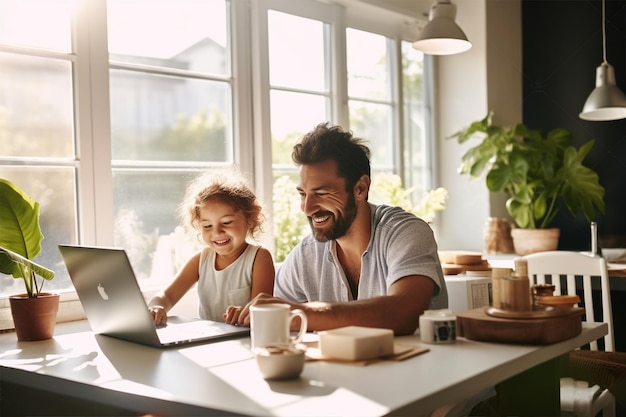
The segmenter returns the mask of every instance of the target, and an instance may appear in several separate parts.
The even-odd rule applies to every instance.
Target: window
[[[291,149],[301,136],[319,123],[325,121],[347,127],[357,135],[367,140],[372,153],[373,182],[377,173],[391,173],[412,178],[411,187],[418,191],[411,196],[417,201],[430,186],[430,173],[423,170],[429,157],[424,135],[426,99],[423,86],[423,55],[414,50],[411,54],[406,48],[411,45],[398,37],[396,26],[391,24],[387,29],[376,32],[365,29],[368,25],[362,21],[345,24],[346,17],[344,8],[303,0],[293,0],[289,3],[275,0],[259,0],[255,18],[259,21],[260,33],[255,48],[262,51],[267,50],[267,60],[260,56],[257,65],[267,77],[259,77],[257,94],[262,108],[269,108],[270,118],[269,129],[262,128],[260,136],[271,138],[272,159],[271,176],[274,182],[267,199],[273,198],[275,259],[280,263],[297,242],[309,231],[308,223],[299,211],[299,196],[294,192],[298,174],[291,160]],[[266,176],[270,176],[269,167],[265,167]]]
[[[332,120],[332,87],[330,77],[331,72],[330,55],[330,23],[269,9],[267,9],[267,41],[269,73],[269,98],[272,156],[272,177],[274,181],[272,188],[273,212],[274,257],[277,262],[282,262],[291,249],[309,230],[308,221],[301,214],[299,196],[295,191],[296,177],[297,173],[291,159],[291,150],[301,136],[320,122]]]
[[[18,184],[41,204],[40,219],[45,237],[38,262],[53,269],[61,261],[55,244],[73,239],[76,234],[77,213],[75,187],[75,126],[73,76],[76,58],[72,51],[71,23],[73,10],[71,1],[48,2],[44,1],[17,1],[1,0],[0,5],[0,66],[4,75],[0,78],[0,176]],[[23,281],[0,276],[0,296],[24,292]],[[62,278],[46,283],[46,290],[62,289],[68,287],[68,281]],[[32,13],[34,7],[38,13]]]
[[[368,140],[372,156],[373,177],[376,171],[394,171],[397,150],[396,146],[398,133],[393,118],[398,115],[397,96],[393,88],[395,81],[395,41],[384,36],[348,27],[346,39],[348,86],[349,125],[352,130]],[[367,48],[362,47],[367,44]]]
[[[192,253],[179,254],[181,234],[176,216],[177,207],[183,197],[187,182],[204,167],[232,165],[234,159],[233,80],[231,59],[229,2],[220,1],[161,0],[157,2],[107,0],[108,49],[110,66],[109,89],[110,95],[111,163],[113,198],[113,244],[127,249],[136,273],[141,278],[169,279],[179,266],[172,259],[183,260]]]
[[[425,66],[423,56],[409,49],[398,29],[400,16],[379,15],[375,25],[351,11],[362,2],[347,2],[348,8],[314,0],[150,0],[0,0],[0,64],[6,76],[0,78],[0,176],[16,182],[41,204],[41,223],[45,237],[42,251],[36,261],[57,271],[55,279],[46,283],[46,290],[67,291],[66,300],[72,297],[71,285],[57,249],[59,243],[125,247],[141,282],[163,286],[193,246],[179,233],[176,212],[188,180],[197,172],[212,166],[236,166],[252,175],[257,191],[276,223],[265,228],[270,232],[265,245],[275,248],[275,259],[280,260],[281,211],[286,205],[272,200],[284,196],[293,221],[285,223],[303,233],[309,228],[299,212],[299,200],[293,184],[297,172],[291,161],[291,148],[301,135],[323,121],[344,125],[371,142],[374,171],[399,173],[419,191],[430,185]],[[21,283],[0,276],[0,329],[8,326],[3,319],[4,298],[21,290]]]

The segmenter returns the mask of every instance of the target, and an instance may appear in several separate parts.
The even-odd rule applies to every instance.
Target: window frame
[[[307,18],[311,18],[330,23],[329,60],[334,64],[330,67],[332,123],[349,127],[346,49],[346,27],[379,34],[395,40],[393,89],[394,123],[397,133],[394,154],[395,172],[403,176],[404,171],[402,98],[401,42],[414,36],[414,19],[358,1],[346,0],[339,4],[329,3],[318,0],[230,0],[231,20],[230,29],[234,155],[234,165],[253,176],[256,191],[272,217],[272,160],[270,122],[270,95],[268,49],[267,10],[271,9]],[[78,239],[80,243],[107,246],[113,245],[113,179],[111,155],[111,141],[109,75],[110,67],[107,40],[107,0],[77,0],[77,12],[72,19],[72,40],[74,52],[67,58],[73,62],[73,73],[76,150],[80,160],[72,162],[77,169],[76,176]],[[75,292],[61,293],[61,304],[57,320],[59,322],[85,318]],[[13,328],[8,298],[0,298],[0,329]],[[149,286],[141,285],[147,299],[164,283],[153,283]],[[265,246],[273,248],[272,228],[270,223],[266,228]],[[21,53],[30,53],[24,50],[0,45],[0,51],[15,50]],[[429,131],[427,142],[432,157],[433,150],[432,135]],[[434,176],[434,162],[428,173],[431,184]],[[432,90],[430,90],[427,106],[432,109]],[[425,66],[432,70],[431,58],[426,58]],[[46,52],[35,54],[45,56]]]
[[[358,1],[345,0],[339,3],[324,3],[314,0],[255,0],[252,4],[252,32],[256,35],[252,40],[252,66],[258,70],[253,75],[254,126],[256,163],[254,171],[258,193],[268,208],[272,205],[272,174],[270,98],[272,87],[269,80],[268,43],[268,9],[303,17],[322,21],[331,25],[330,57],[331,67],[326,69],[330,72],[331,83],[329,95],[331,100],[332,116],[331,123],[349,128],[349,103],[346,52],[346,29],[351,28],[384,36],[395,43],[395,47],[390,51],[392,92],[390,99],[393,113],[394,139],[393,159],[394,173],[404,177],[409,168],[403,158],[405,138],[403,108],[404,104],[402,86],[402,42],[416,37],[416,23],[414,19]],[[432,188],[433,184],[435,164],[432,128],[432,113],[433,97],[431,88],[425,88],[426,124],[427,128],[425,144],[428,161],[426,177],[422,185],[425,189]],[[433,68],[431,56],[424,56],[424,70],[432,72]],[[429,74],[425,74],[425,82],[433,82]],[[273,247],[273,241],[268,241],[264,244]]]

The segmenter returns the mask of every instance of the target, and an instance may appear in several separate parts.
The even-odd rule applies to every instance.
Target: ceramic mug
[[[307,328],[307,319],[305,313],[299,309],[291,310],[288,304],[274,303],[276,304],[264,304],[254,305],[250,307],[251,332],[252,348],[261,348],[269,346],[282,346],[300,343]],[[300,317],[301,321],[300,328],[296,335],[291,335],[290,329],[292,320],[296,317]]]
[[[421,341],[427,343],[450,343],[456,341],[456,317],[452,311],[448,309],[443,309],[441,310],[427,310],[419,317],[419,325]]]

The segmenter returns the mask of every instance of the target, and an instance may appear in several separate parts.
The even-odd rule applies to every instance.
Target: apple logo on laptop
[[[97,289],[100,295],[103,300],[108,300],[109,298],[107,293],[106,292],[104,287],[100,284],[98,284]]]

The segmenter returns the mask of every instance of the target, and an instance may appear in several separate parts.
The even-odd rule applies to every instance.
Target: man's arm
[[[397,280],[390,286],[387,295],[349,302],[328,303],[322,302],[313,302],[302,304],[291,303],[279,298],[261,294],[251,301],[240,315],[240,325],[249,325],[249,315],[248,310],[250,305],[277,302],[290,304],[292,308],[302,309],[307,314],[308,331],[318,331],[354,325],[361,326],[393,329],[395,336],[413,334],[419,325],[419,317],[429,306],[435,285],[430,278],[423,276],[408,276]],[[299,321],[295,319],[293,325],[299,325]]]
[[[423,276],[407,276],[396,281],[390,286],[387,295],[344,303],[308,303],[304,305],[304,310],[307,316],[309,330],[324,330],[352,325],[392,329],[396,335],[414,334],[419,324],[419,316],[428,309],[435,285],[430,278]]]

